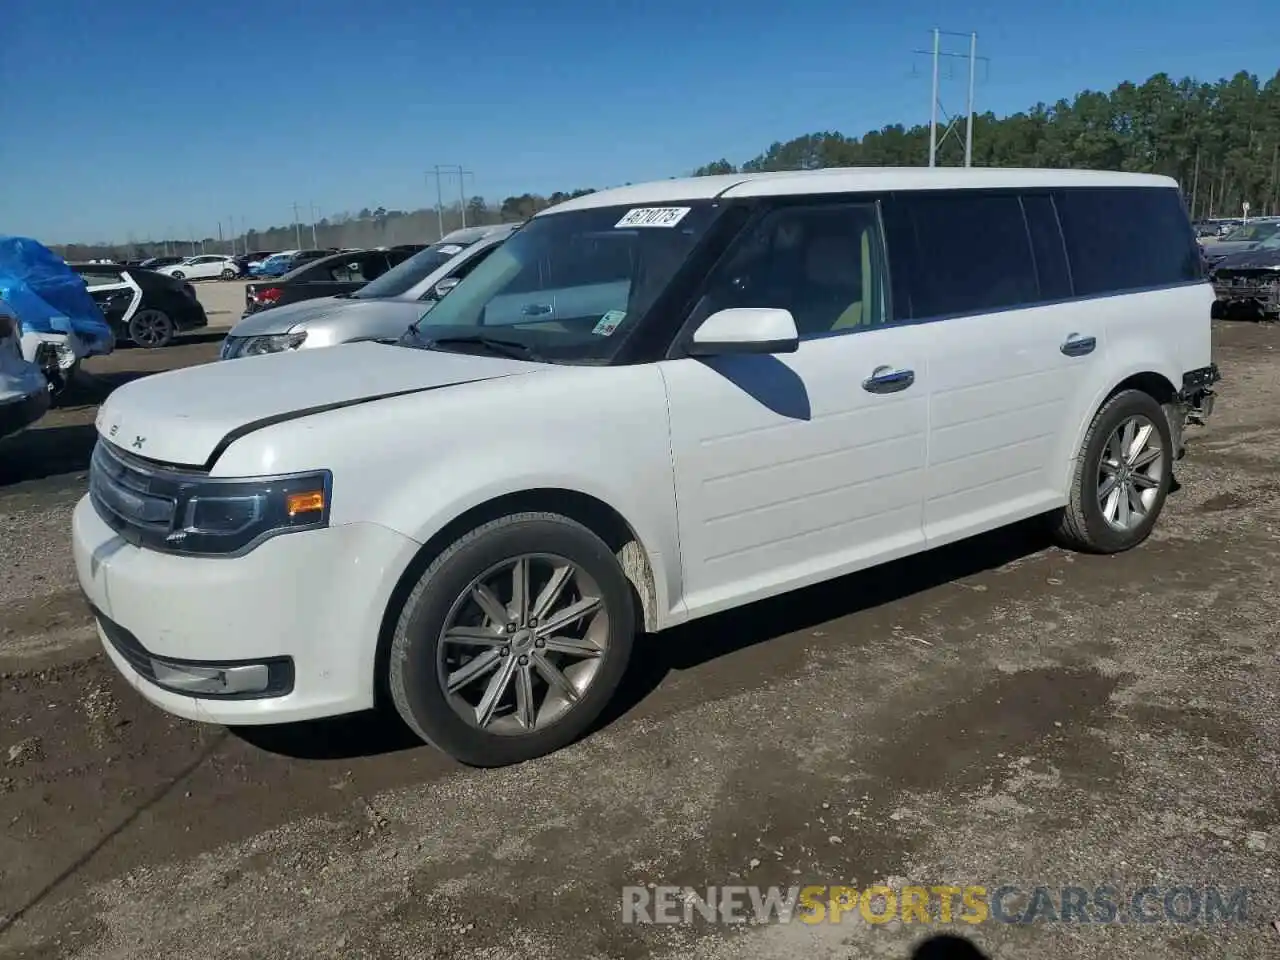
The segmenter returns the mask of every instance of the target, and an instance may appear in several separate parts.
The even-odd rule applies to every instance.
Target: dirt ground
[[[471,771],[416,743],[390,718],[372,715],[286,728],[234,731],[167,718],[130,691],[99,653],[74,581],[66,531],[91,449],[93,404],[110,387],[163,364],[210,360],[213,340],[154,354],[124,350],[101,362],[77,402],[0,450],[0,958],[163,958],[667,958],[671,960],[903,957],[928,933],[957,932],[1000,958],[1274,957],[1280,954],[1280,720],[1280,478],[1280,327],[1219,323],[1214,334],[1225,380],[1211,425],[1192,429],[1176,492],[1150,542],[1111,559],[1073,555],[1048,546],[1034,526],[1021,527],[692,625],[643,644],[619,707],[595,736],[554,756],[513,769]],[[1247,919],[1234,923],[869,924],[852,915],[839,925],[623,925],[620,906],[623,885],[866,884],[911,884],[1190,886],[1248,887]]]

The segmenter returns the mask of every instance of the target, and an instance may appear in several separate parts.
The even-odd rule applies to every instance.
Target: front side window
[[[696,309],[695,321],[725,308],[774,308],[790,310],[801,338],[881,326],[887,321],[884,258],[876,207],[872,202],[808,207],[789,207],[771,211],[745,232],[712,273]]]
[[[457,337],[500,339],[553,362],[604,362],[611,358],[689,257],[723,208],[712,201],[647,207],[612,206],[536,217],[505,241],[417,323],[418,343],[439,345]]]

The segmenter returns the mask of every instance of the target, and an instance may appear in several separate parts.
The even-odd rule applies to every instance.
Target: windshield
[[[672,279],[721,209],[716,203],[651,208],[605,207],[537,217],[518,230],[419,321],[408,345],[452,347],[443,343],[451,337],[493,337],[549,361],[606,361]]]
[[[1280,222],[1258,222],[1241,227],[1225,236],[1223,241],[1232,242],[1254,242],[1268,239],[1280,232]]]
[[[355,298],[401,297],[471,244],[438,243],[416,253],[358,291],[351,295]]]

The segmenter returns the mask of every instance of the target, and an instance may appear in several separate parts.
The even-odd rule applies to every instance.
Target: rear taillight
[[[279,299],[283,292],[281,288],[268,288],[260,290],[255,290],[252,294],[253,300],[260,305],[268,305],[273,304]]]

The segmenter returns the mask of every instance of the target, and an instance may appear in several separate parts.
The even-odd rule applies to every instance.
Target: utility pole
[[[233,215],[228,218],[229,231],[231,235],[231,255],[236,257],[236,234],[235,217]],[[241,252],[247,253],[247,247]]]
[[[309,202],[309,210],[311,217],[311,227],[313,242],[313,248],[318,248],[318,243],[316,229],[316,224],[318,208],[314,204]]]
[[[295,237],[296,249],[301,249],[299,214],[299,204],[295,201],[292,205],[294,216]]]
[[[929,158],[928,166],[937,167],[938,150],[956,128],[958,119],[948,115],[940,100],[940,63],[942,58],[962,59],[968,61],[968,86],[966,110],[964,161],[966,167],[972,166],[973,126],[975,111],[976,66],[979,60],[989,64],[989,58],[977,56],[977,32],[957,33],[934,28],[932,50],[914,50],[912,53],[931,56],[932,62]],[[942,51],[941,46],[943,36],[952,37],[963,37],[969,40],[969,50],[964,54]],[[944,116],[947,126],[939,137],[938,122],[940,111]]]
[[[427,178],[434,176],[436,182],[438,227],[440,236],[444,237],[442,177],[446,175],[452,176],[456,171],[459,181],[459,186],[461,226],[466,227],[466,206],[465,177],[474,176],[472,172],[464,169],[462,165],[456,164],[436,165],[425,173]]]
[[[940,32],[936,27],[933,31],[933,54],[931,100],[929,164],[931,168],[936,166],[937,140],[937,123],[939,91],[939,80]]]
[[[438,228],[439,238],[443,239],[444,233],[443,210],[442,190],[441,183],[442,169],[440,165],[436,165],[428,172],[428,176],[435,176],[437,191],[437,201],[436,206],[438,222]]]
[[[220,248],[224,241],[223,239],[222,222],[218,220],[218,226],[219,246]]]
[[[1193,172],[1193,182],[1190,209],[1191,217],[1194,221],[1196,212],[1201,151],[1197,144]]]

